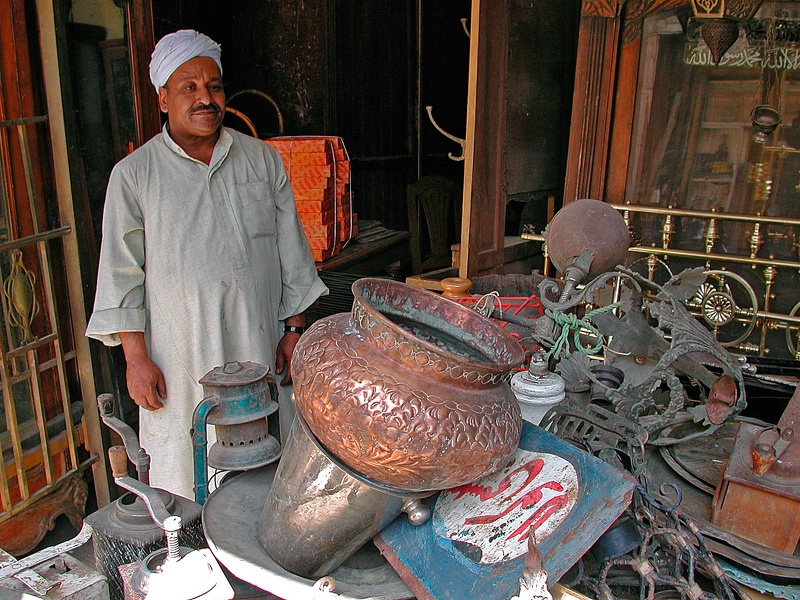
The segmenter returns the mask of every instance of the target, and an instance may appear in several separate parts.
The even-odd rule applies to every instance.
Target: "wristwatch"
[[[299,326],[289,325],[285,325],[284,330],[285,333],[295,333],[299,335],[303,334],[305,330],[305,327]]]

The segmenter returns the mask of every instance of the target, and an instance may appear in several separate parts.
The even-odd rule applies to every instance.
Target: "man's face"
[[[206,57],[196,57],[184,63],[173,72],[165,86],[159,89],[159,108],[168,115],[170,134],[175,138],[215,138],[224,116],[225,100],[222,82],[217,64],[213,59]]]

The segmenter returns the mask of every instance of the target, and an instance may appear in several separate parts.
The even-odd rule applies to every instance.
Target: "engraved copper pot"
[[[436,294],[390,280],[365,278],[353,283],[353,312],[334,315],[316,322],[298,342],[291,362],[297,407],[318,441],[347,467],[388,490],[401,494],[446,489],[477,480],[503,467],[518,446],[521,433],[520,409],[508,383],[513,369],[522,363],[525,355],[517,341],[497,325],[472,310]]]

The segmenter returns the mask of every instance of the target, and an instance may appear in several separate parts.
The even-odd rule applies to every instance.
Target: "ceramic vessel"
[[[549,371],[547,362],[534,353],[528,370],[516,373],[511,380],[511,387],[516,397],[519,402],[523,419],[535,425],[539,425],[545,415],[550,408],[563,402],[566,397],[564,380],[560,375]]]

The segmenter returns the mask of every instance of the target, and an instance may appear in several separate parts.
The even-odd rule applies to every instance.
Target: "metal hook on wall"
[[[465,158],[466,140],[455,136],[443,130],[436,122],[432,114],[432,106],[428,105],[426,108],[429,118],[434,127],[443,135],[449,139],[457,143],[461,146],[461,156],[455,156],[449,151],[448,156],[451,160],[458,161],[463,161]]]

